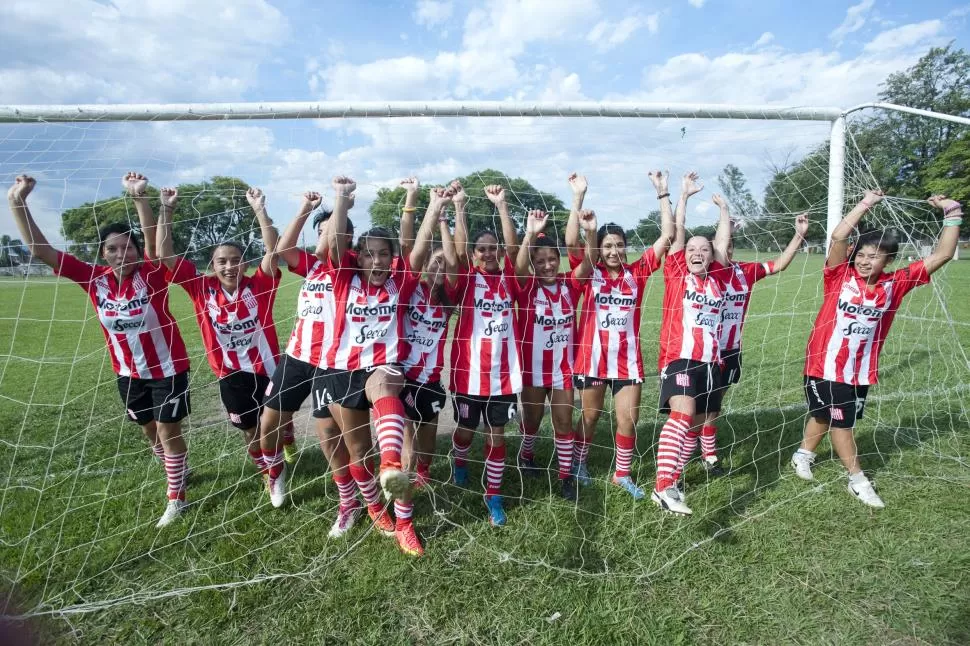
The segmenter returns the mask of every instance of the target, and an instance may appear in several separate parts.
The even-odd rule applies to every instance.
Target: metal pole
[[[828,192],[826,238],[826,253],[830,244],[833,232],[843,216],[844,200],[844,178],[846,131],[845,116],[840,116],[832,122],[830,137]]]

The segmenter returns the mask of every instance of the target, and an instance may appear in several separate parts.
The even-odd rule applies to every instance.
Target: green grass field
[[[226,425],[188,301],[180,290],[173,290],[173,306],[193,359],[193,413],[189,420],[191,507],[182,521],[160,532],[153,527],[164,506],[164,476],[135,426],[125,421],[100,329],[84,293],[68,281],[0,279],[0,599],[8,600],[0,614],[26,613],[45,641],[100,643],[276,643],[281,638],[310,643],[409,644],[718,643],[958,644],[970,642],[970,366],[970,262],[956,262],[907,299],[882,358],[883,382],[874,388],[856,435],[864,465],[877,482],[888,508],[875,513],[847,495],[843,473],[824,443],[815,486],[796,479],[786,464],[801,435],[804,411],[800,380],[805,341],[819,303],[821,256],[800,256],[786,273],[757,285],[745,337],[745,378],[728,396],[718,444],[734,472],[710,483],[696,463],[688,467],[686,487],[693,518],[672,518],[604,483],[613,456],[609,415],[603,415],[590,467],[599,480],[573,506],[559,499],[554,477],[523,482],[513,467],[505,472],[509,526],[499,531],[488,526],[477,480],[482,465],[473,465],[472,490],[447,485],[448,461],[439,457],[431,471],[438,482],[417,499],[416,522],[426,541],[427,557],[413,562],[400,555],[392,541],[360,526],[343,542],[326,539],[338,498],[313,437],[300,437],[302,452],[291,479],[291,505],[272,510],[235,431]],[[652,480],[656,436],[663,421],[656,413],[656,361],[662,279],[650,280],[642,332],[647,372],[634,476],[642,483]],[[277,318],[283,339],[289,333],[296,282],[288,275],[278,299]],[[554,461],[548,428],[543,430],[539,458]]]

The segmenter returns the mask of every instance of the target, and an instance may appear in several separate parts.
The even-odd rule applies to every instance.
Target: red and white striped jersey
[[[328,353],[328,364],[331,369],[353,370],[398,363],[401,359],[401,343],[407,306],[420,278],[405,262],[395,264],[386,281],[380,286],[369,284],[353,258],[353,264],[343,264],[339,267],[331,267],[337,310],[341,314],[337,316],[333,342]]]
[[[624,265],[617,277],[611,278],[605,266],[601,262],[594,267],[590,276],[582,281],[570,276],[570,281],[583,291],[584,298],[573,373],[601,379],[643,379],[643,368],[639,336],[642,302],[645,286],[650,275],[661,266],[652,246],[648,247],[640,259],[629,265]]]
[[[750,300],[751,291],[755,283],[774,272],[774,263],[770,261],[765,263],[743,262],[734,262],[729,265],[730,277],[725,285],[724,306],[722,310],[722,322],[720,338],[720,348],[722,352],[740,349],[744,322]]]
[[[219,379],[237,370],[271,377],[275,369],[279,348],[272,312],[280,277],[266,275],[260,266],[252,276],[241,275],[236,292],[228,295],[216,276],[200,274],[191,262],[179,258],[173,271],[166,270],[166,279],[185,289],[193,303],[210,367]]]
[[[336,304],[334,293],[333,277],[330,271],[332,264],[328,261],[321,261],[315,255],[300,249],[297,265],[290,267],[290,271],[304,277],[297,300],[296,321],[285,352],[294,358],[322,369],[329,368],[327,352],[333,344],[336,315]]]
[[[519,336],[522,345],[521,355],[524,366],[524,385],[543,388],[572,389],[572,367],[574,363],[576,333],[576,317],[581,291],[577,285],[569,280],[569,274],[560,274],[553,286],[546,286],[533,274],[518,295],[518,309]]]
[[[401,363],[405,370],[406,377],[419,383],[436,383],[440,381],[444,360],[444,351],[449,323],[450,313],[442,304],[432,304],[428,286],[421,282],[412,294],[408,304],[407,315],[404,320],[404,334],[402,342]]]
[[[725,283],[728,278],[728,269],[713,260],[704,276],[693,275],[688,270],[685,251],[681,250],[668,256],[664,266],[665,286],[660,340],[659,367],[660,371],[674,360],[685,359],[708,363],[720,363],[719,342],[722,310],[724,306]]]
[[[111,267],[89,264],[69,254],[58,251],[56,273],[77,283],[88,293],[100,321],[111,357],[114,371],[117,375],[142,379],[159,379],[172,376],[189,370],[189,361],[179,329],[168,308],[168,285],[161,266],[146,259],[134,272],[118,283]]]
[[[506,257],[504,270],[493,275],[480,268],[469,268],[458,276],[454,286],[447,289],[448,298],[459,307],[459,315],[452,346],[451,367],[451,391],[465,395],[486,396],[517,394],[522,390],[522,373],[515,320],[514,304],[519,292],[519,286],[515,278],[512,263]]]
[[[905,295],[914,288],[928,283],[931,279],[922,261],[917,261],[904,268],[881,275],[876,285],[870,289],[865,281],[848,262],[823,270],[823,303],[808,341],[804,375],[852,385],[869,385],[877,383],[879,355],[895,315]]]

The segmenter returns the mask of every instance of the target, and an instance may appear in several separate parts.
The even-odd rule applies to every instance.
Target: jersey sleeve
[[[298,249],[298,260],[296,265],[289,265],[288,268],[293,273],[301,276],[306,277],[310,269],[316,261],[316,257],[303,249]]]
[[[712,261],[708,268],[708,275],[716,281],[722,292],[731,281],[731,270],[730,266],[723,265],[717,261]]]
[[[827,294],[839,291],[844,281],[852,270],[848,260],[833,267],[823,267],[823,293]]]
[[[264,272],[260,264],[256,270],[251,279],[257,293],[265,293],[273,291],[278,288],[281,281],[281,273],[277,270],[275,275],[270,275]]]
[[[751,285],[773,273],[774,269],[773,262],[768,261],[763,263],[753,262],[744,262],[738,263],[747,283]]]
[[[585,252],[583,251],[578,254],[574,254],[571,252],[567,253],[567,258],[570,270],[574,270],[582,263],[585,256]]]
[[[893,295],[897,305],[908,292],[915,288],[929,283],[931,279],[927,271],[923,260],[919,260],[912,263],[906,267],[893,272],[892,278],[894,283],[899,286],[899,289],[894,291]]]
[[[684,276],[688,271],[686,260],[686,254],[684,248],[674,253],[667,255],[664,265],[664,276],[679,277]]]
[[[194,264],[184,258],[178,258],[173,269],[169,269],[166,265],[162,265],[163,269],[162,277],[166,283],[174,283],[178,285],[182,288],[194,299],[203,291],[203,277],[197,270]],[[149,275],[154,275],[155,272],[149,272]]]
[[[70,254],[58,251],[56,267],[54,269],[55,274],[69,279],[77,283],[86,291],[96,271],[96,267],[89,263],[85,262]]]

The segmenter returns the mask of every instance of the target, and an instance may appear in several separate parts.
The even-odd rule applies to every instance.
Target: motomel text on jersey
[[[594,295],[594,302],[599,305],[603,305],[627,307],[633,307],[636,301],[633,297],[621,296],[615,296],[611,293],[606,294],[598,293]]]
[[[97,302],[98,308],[104,311],[117,312],[123,312],[148,305],[151,299],[146,294],[146,296],[130,300],[126,302],[109,300],[100,296]]]
[[[561,327],[571,324],[574,318],[572,314],[561,317],[547,316],[536,313],[534,319],[534,324],[546,327],[552,326]]]
[[[385,317],[392,316],[396,310],[396,304],[386,304],[366,305],[348,304],[346,312],[352,316],[365,317]]]
[[[229,334],[235,332],[249,332],[254,330],[257,326],[257,322],[255,318],[251,318],[245,320],[232,323],[225,323],[213,322],[213,325],[219,334]]]
[[[436,331],[444,328],[447,323],[445,320],[435,320],[425,317],[422,312],[412,307],[409,311],[409,317],[412,322],[426,327],[433,331]]]
[[[714,298],[702,293],[687,289],[685,297],[686,300],[708,306],[712,308],[719,308],[723,306],[724,302],[724,298]]]
[[[500,313],[512,307],[512,304],[510,300],[486,300],[481,298],[475,299],[475,308],[482,311]]]
[[[303,284],[303,291],[312,293],[319,292],[333,292],[334,288],[332,281],[316,281],[306,280]]]
[[[840,300],[838,303],[838,310],[848,314],[865,316],[871,318],[881,318],[884,313],[882,309],[875,307],[864,305],[859,305]]]

